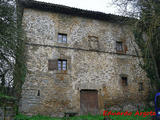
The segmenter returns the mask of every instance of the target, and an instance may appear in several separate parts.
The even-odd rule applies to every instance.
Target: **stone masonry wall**
[[[15,115],[16,115],[17,101],[16,99],[12,99],[0,98],[0,120],[14,120]]]
[[[54,116],[64,116],[64,112],[75,112],[80,113],[80,90],[85,89],[89,89],[98,90],[98,99],[99,111],[104,111],[105,106],[123,104],[127,102],[136,103],[144,102],[147,97],[149,88],[149,80],[146,76],[146,74],[138,65],[140,60],[136,55],[135,48],[138,48],[134,41],[134,38],[129,26],[125,25],[121,25],[114,23],[86,18],[55,13],[46,12],[29,9],[24,9],[23,18],[23,25],[26,32],[27,64],[27,68],[28,70],[26,80],[23,86],[21,103],[20,108],[22,113],[29,115],[40,114]],[[48,59],[67,59],[67,71],[64,73],[57,70],[51,71],[48,70]],[[116,54],[116,41],[125,41],[127,48],[126,54]],[[89,35],[98,38],[98,49],[90,49]],[[67,44],[57,42],[58,33],[63,33],[67,34]],[[127,75],[128,81],[128,86],[124,88],[121,84],[121,79],[120,75],[123,75]],[[139,92],[139,82],[143,82],[144,90]],[[40,95],[36,94],[40,93]]]

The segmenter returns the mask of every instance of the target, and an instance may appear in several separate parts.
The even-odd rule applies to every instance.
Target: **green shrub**
[[[69,117],[59,118],[55,118],[39,115],[38,115],[30,117],[23,115],[19,114],[21,115],[17,115],[15,118],[15,120],[103,120],[104,118],[104,116],[102,115],[98,115],[94,116],[90,115],[82,116]],[[133,114],[129,116],[119,115],[113,115],[115,116],[111,115],[109,117],[113,120],[150,120],[151,118],[151,116],[149,115],[145,117],[144,118],[142,114],[141,116],[136,115],[135,117],[135,113],[138,112],[136,111],[131,113]],[[145,108],[144,111],[139,111],[140,112],[147,112],[154,111],[154,109],[152,108]],[[117,111],[112,111],[115,112]]]

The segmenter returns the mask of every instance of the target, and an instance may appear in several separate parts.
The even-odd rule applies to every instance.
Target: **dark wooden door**
[[[80,104],[81,114],[84,115],[90,114],[94,115],[98,114],[98,91],[94,90],[81,90],[80,93]]]

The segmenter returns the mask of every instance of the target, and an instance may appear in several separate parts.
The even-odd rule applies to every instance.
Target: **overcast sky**
[[[114,6],[110,3],[112,3],[112,0],[38,0],[36,1],[40,1],[52,3],[64,5],[68,6],[73,7],[84,9],[90,10],[103,12],[105,13],[109,13],[116,14],[116,11],[115,6]]]

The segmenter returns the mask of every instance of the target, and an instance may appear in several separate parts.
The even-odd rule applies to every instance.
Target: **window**
[[[139,91],[143,91],[144,90],[142,81],[140,84],[139,82]]]
[[[37,96],[40,96],[40,90],[38,90]]]
[[[119,52],[123,52],[123,43],[121,41],[117,41],[116,44],[116,51]]]
[[[67,69],[67,60],[63,60],[59,59],[58,62],[58,70],[61,71],[66,71]]]
[[[63,59],[57,59],[59,60],[55,59],[53,60],[48,60],[48,70],[51,71],[57,70],[62,71],[66,71],[67,69],[67,60]]]
[[[122,86],[128,86],[128,81],[127,77],[123,77],[125,76],[121,77],[122,82]]]
[[[59,33],[58,36],[58,42],[61,43],[67,43],[67,34],[63,34]]]

